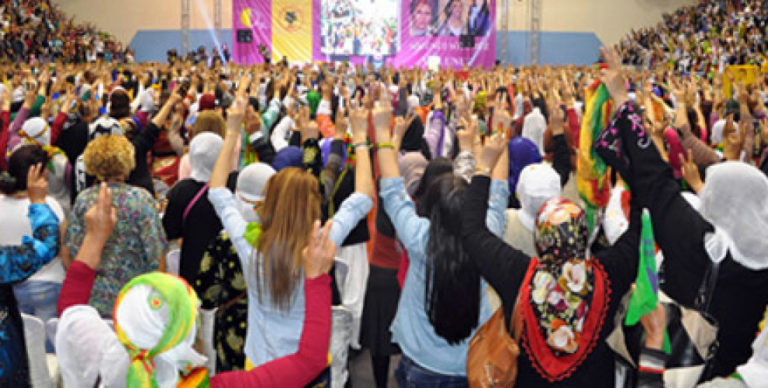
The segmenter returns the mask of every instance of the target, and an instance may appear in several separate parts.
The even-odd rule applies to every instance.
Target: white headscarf
[[[219,135],[209,132],[203,132],[194,137],[189,146],[189,160],[191,172],[190,176],[193,180],[204,183],[209,181],[213,168],[222,146],[223,140]]]
[[[67,308],[62,315],[57,328],[56,349],[64,385],[68,387],[92,387],[99,376],[103,385],[112,388],[126,387],[126,376],[130,363],[129,355],[114,331],[99,315],[93,307],[85,305],[78,305]],[[160,339],[168,321],[168,312],[167,305],[155,310],[150,307],[147,301],[158,293],[148,285],[137,285],[126,294],[115,315],[123,330],[134,344],[151,348]],[[187,365],[202,366],[207,359],[192,348],[197,328],[193,327],[188,337],[177,346],[154,357],[156,382],[160,388],[169,388],[176,387],[179,371],[184,371]]]
[[[546,131],[547,125],[546,120],[541,112],[539,107],[533,107],[532,112],[525,116],[523,123],[521,136],[529,139],[534,142],[537,146],[541,155],[545,155],[544,148],[544,132]]]
[[[414,111],[416,108],[420,106],[419,97],[415,95],[411,95],[407,97],[407,101],[408,111],[409,113]]]
[[[533,232],[535,224],[536,215],[543,204],[549,199],[561,196],[562,192],[559,176],[555,170],[547,164],[540,163],[536,163],[527,166],[521,171],[516,189],[516,193],[522,207],[518,213],[518,218],[520,222],[528,231]]]
[[[143,112],[153,112],[155,104],[154,100],[155,96],[155,90],[151,88],[143,93],[140,98],[139,105],[139,110]]]
[[[123,130],[121,125],[119,121],[111,117],[107,116],[102,116],[93,122],[89,127],[89,139],[92,140],[100,136],[107,135],[123,135]]]
[[[163,335],[169,322],[169,308],[167,303],[163,303],[159,308],[152,307],[149,300],[162,297],[154,288],[148,285],[139,284],[131,288],[123,297],[115,312],[115,321],[120,323],[120,327],[131,342],[140,349],[151,349],[156,345]],[[208,358],[196,352],[193,348],[197,331],[196,322],[186,338],[176,346],[154,357],[155,368],[155,378],[160,388],[171,388],[176,386],[180,372],[187,372],[194,368],[205,364]]]
[[[246,167],[239,173],[237,181],[237,196],[239,201],[240,211],[242,215],[247,222],[254,222],[258,221],[258,217],[254,211],[253,206],[253,202],[263,201],[265,197],[267,182],[276,172],[272,167],[261,162],[251,164]]]
[[[22,127],[23,132],[31,139],[35,141],[41,146],[45,146],[50,145],[50,129],[48,123],[43,119],[39,117],[34,117],[25,121]]]
[[[709,167],[706,172],[706,184],[699,194],[702,203],[701,214],[716,227],[716,235],[722,236],[724,244],[729,250],[733,259],[740,264],[752,270],[760,270],[768,268],[768,240],[764,237],[768,228],[768,178],[757,168],[741,162],[726,162]]]

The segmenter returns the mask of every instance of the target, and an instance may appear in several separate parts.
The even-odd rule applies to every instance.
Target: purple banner
[[[439,63],[442,67],[459,68],[463,66],[492,66],[495,59],[496,33],[495,19],[496,0],[311,0],[310,6],[312,15],[311,60],[328,62],[336,61],[388,63],[397,66],[415,66],[426,67],[429,62]],[[274,13],[268,0],[233,0],[233,35],[235,59],[242,63],[262,62],[262,56],[258,51],[258,46],[261,42],[270,48],[274,44],[282,48],[290,38],[309,40],[302,34],[281,33],[281,37],[273,37],[273,23],[282,22],[293,15],[282,15],[280,11]],[[252,42],[243,42],[248,30],[252,31]],[[289,58],[288,61],[306,61],[307,58]],[[295,40],[296,45],[302,44]]]

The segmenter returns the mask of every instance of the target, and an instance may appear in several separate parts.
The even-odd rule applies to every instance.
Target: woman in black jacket
[[[614,357],[604,340],[613,328],[613,319],[622,296],[628,291],[637,273],[639,231],[639,210],[633,207],[629,229],[612,248],[601,252],[599,258],[587,256],[588,232],[585,212],[577,205],[562,198],[551,199],[543,205],[537,216],[534,237],[539,258],[529,257],[492,234],[485,225],[490,180],[486,172],[497,163],[498,156],[507,144],[496,134],[484,150],[467,195],[462,215],[463,244],[482,275],[501,297],[505,319],[508,326],[514,309],[523,322],[518,365],[517,386],[526,387],[554,386],[559,387],[614,387]]]
[[[628,100],[618,58],[615,52],[606,50],[603,54],[610,66],[603,77],[617,108],[611,127],[617,129],[604,131],[597,144],[611,144],[618,153],[598,151],[605,160],[626,177],[632,192],[632,201],[650,210],[656,241],[665,255],[664,266],[665,282],[662,288],[668,295],[683,305],[693,306],[699,285],[713,261],[721,263],[708,312],[720,323],[717,338],[719,344],[710,375],[704,378],[729,375],[752,354],[751,344],[768,300],[768,243],[764,234],[768,226],[768,179],[755,167],[739,162],[726,162],[708,168],[704,188],[698,193],[702,200],[701,214],[693,209],[680,194],[680,185],[674,180],[671,168],[662,159],[643,126],[636,109]]]

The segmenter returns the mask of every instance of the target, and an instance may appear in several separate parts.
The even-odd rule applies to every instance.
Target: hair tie
[[[6,171],[4,171],[0,173],[0,182],[9,184],[10,185],[16,185],[17,181],[17,179],[11,175],[11,174]]]

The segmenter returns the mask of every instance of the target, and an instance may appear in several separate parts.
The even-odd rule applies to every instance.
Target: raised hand
[[[97,203],[92,206],[85,215],[86,236],[93,238],[103,245],[110,236],[117,222],[117,213],[116,209],[113,205],[112,198],[112,191],[104,181],[100,185]]]
[[[683,177],[693,191],[697,193],[703,188],[704,184],[699,173],[698,167],[694,162],[693,157],[692,150],[687,150],[687,159],[685,154],[680,154],[680,160],[682,161],[681,170]]]
[[[402,117],[396,117],[393,130],[392,140],[395,146],[398,151],[405,134],[413,121],[417,117],[414,112],[410,112],[404,120]]]
[[[392,115],[392,108],[390,102],[389,104],[386,100],[373,108],[372,115],[372,119],[376,134],[376,142],[379,143],[391,140],[390,129],[390,122]],[[385,138],[388,140],[383,140]]]
[[[487,139],[477,163],[477,172],[483,174],[490,174],[491,170],[495,167],[501,155],[507,148],[507,137],[502,133],[496,133]]]
[[[741,150],[745,132],[745,129],[737,130],[733,121],[733,115],[728,115],[725,126],[723,130],[724,147],[723,151],[723,155],[726,160],[735,161],[740,159]]]
[[[494,111],[491,129],[491,133],[506,133],[510,130],[511,126],[512,119],[508,111],[502,107],[505,107],[504,96],[500,93],[496,100],[495,105],[496,107]]]
[[[625,82],[625,78],[621,66],[621,59],[613,48],[602,47],[600,51],[607,66],[605,69],[601,69],[600,76],[601,80],[608,90],[614,102],[614,107],[617,108],[619,107],[629,100]]]
[[[368,120],[369,112],[366,108],[359,107],[351,109],[349,117],[352,129],[354,142],[358,143],[367,142],[368,126]]]
[[[458,123],[456,135],[458,140],[459,146],[460,151],[473,151],[474,144],[477,133],[477,125],[476,121],[468,120],[461,118]]]
[[[27,192],[30,202],[34,204],[46,204],[46,198],[48,185],[47,176],[47,171],[44,164],[40,163],[29,167],[27,174]]]
[[[246,96],[242,95],[238,95],[232,104],[227,111],[227,130],[232,131],[239,132],[244,121],[245,113],[247,102]]]
[[[334,140],[343,140],[347,132],[349,126],[349,122],[341,109],[338,109],[336,114],[335,123],[335,131],[333,136]]]
[[[311,279],[322,275],[328,272],[332,266],[336,250],[336,246],[329,238],[329,236],[333,221],[330,219],[320,231],[320,221],[316,220],[310,237],[309,244],[303,250],[303,260],[304,274],[306,279]]]

